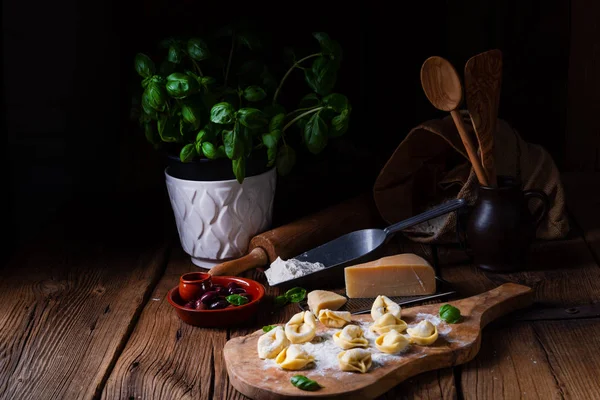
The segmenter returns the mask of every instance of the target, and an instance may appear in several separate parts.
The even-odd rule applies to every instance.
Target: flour
[[[306,275],[325,268],[324,264],[318,262],[316,263],[306,262],[295,259],[282,260],[279,256],[270,266],[271,267],[264,272],[270,285],[274,285],[286,281]]]

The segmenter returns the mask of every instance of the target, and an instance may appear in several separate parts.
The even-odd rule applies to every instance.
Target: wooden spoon
[[[500,50],[494,49],[477,55],[469,59],[465,66],[465,95],[468,108],[479,145],[482,164],[488,178],[489,184],[493,187],[497,186],[496,174],[494,162],[494,137],[496,126],[502,76],[502,54]]]
[[[458,110],[462,100],[462,85],[459,77],[455,69],[450,62],[441,57],[434,56],[427,59],[424,63],[421,69],[421,80],[423,89],[427,97],[434,107],[440,110],[450,112],[477,177],[480,184],[484,186],[488,186],[488,179],[477,155],[477,151],[470,138]]]

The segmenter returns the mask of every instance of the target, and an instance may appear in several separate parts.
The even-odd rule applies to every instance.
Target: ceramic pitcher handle
[[[539,190],[528,190],[524,192],[525,199],[529,202],[533,198],[539,199],[542,204],[542,211],[539,216],[535,223],[537,227],[546,216],[549,208],[549,199],[547,195],[543,191]]]

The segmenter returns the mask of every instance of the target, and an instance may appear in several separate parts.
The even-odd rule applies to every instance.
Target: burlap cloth
[[[381,171],[374,185],[374,196],[377,207],[384,220],[391,224],[413,216],[454,198],[464,198],[471,205],[475,202],[477,194],[477,180],[452,119],[448,117],[441,120],[431,120],[413,128],[401,143]],[[494,154],[497,174],[520,178],[523,190],[538,189],[548,194],[550,206],[547,216],[539,223],[536,235],[538,239],[557,239],[566,236],[569,231],[569,224],[565,209],[565,196],[558,169],[548,152],[540,146],[525,142],[507,122],[499,119],[496,133]],[[456,242],[456,214],[452,213],[403,231],[404,235],[412,240],[423,243],[441,243]],[[530,208],[533,213],[540,212],[541,204],[531,201]],[[468,115],[462,112],[468,128],[472,129]]]

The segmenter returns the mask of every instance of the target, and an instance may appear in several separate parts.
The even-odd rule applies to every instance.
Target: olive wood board
[[[533,301],[533,291],[529,287],[511,283],[507,283],[487,292],[469,298],[448,302],[461,310],[462,317],[459,323],[449,325],[443,322],[445,334],[441,334],[436,342],[428,347],[411,344],[406,351],[380,365],[373,365],[369,371],[364,374],[332,370],[330,374],[311,374],[311,369],[296,371],[286,371],[274,366],[265,369],[266,361],[258,358],[257,351],[257,340],[264,332],[260,330],[246,336],[234,338],[228,341],[224,348],[224,359],[231,384],[242,394],[256,400],[307,398],[371,399],[381,395],[408,378],[427,371],[463,364],[473,359],[478,353],[481,343],[481,330],[490,322],[508,313],[531,305]],[[409,325],[418,322],[417,317],[419,313],[438,315],[440,304],[434,304],[402,309],[402,317]],[[299,390],[290,383],[291,376],[301,374],[313,379],[324,387],[313,392]],[[372,322],[370,315],[353,315],[353,322]],[[318,323],[317,334],[326,329],[322,324]]]

